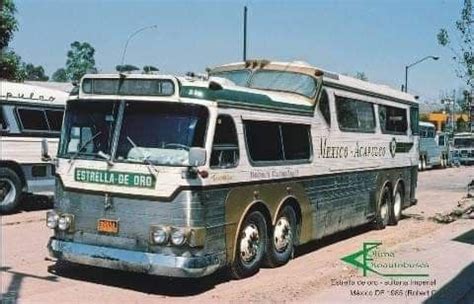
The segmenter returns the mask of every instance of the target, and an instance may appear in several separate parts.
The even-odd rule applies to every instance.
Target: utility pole
[[[244,6],[244,13],[243,18],[244,16],[243,29],[243,61],[246,61],[247,57],[247,6]]]
[[[455,111],[456,95],[456,91],[457,90],[453,89],[452,102],[452,111],[451,113],[452,129],[454,135],[455,127]]]

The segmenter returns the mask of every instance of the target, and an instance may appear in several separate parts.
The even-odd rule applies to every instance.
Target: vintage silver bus
[[[201,277],[226,266],[235,278],[246,277],[258,271],[263,264],[273,267],[285,264],[292,258],[294,247],[355,226],[371,223],[379,230],[398,223],[403,209],[415,203],[418,159],[418,105],[413,96],[381,85],[377,85],[322,70],[301,62],[273,62],[262,60],[223,65],[210,70],[209,78],[135,74],[87,75],[82,79],[78,97],[68,100],[58,156],[55,209],[47,214],[47,226],[55,232],[48,245],[51,255],[61,260],[90,265],[166,276]]]
[[[55,155],[59,138],[65,104],[69,94],[59,90],[50,89],[38,86],[4,81],[0,81],[0,212],[9,212],[15,209],[19,204],[22,194],[27,193],[41,194],[53,196],[54,191],[54,168],[51,162],[51,157]],[[48,154],[46,150],[48,144],[52,155]]]

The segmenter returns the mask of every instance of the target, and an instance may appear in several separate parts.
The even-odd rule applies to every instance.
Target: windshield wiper
[[[103,132],[100,131],[95,134],[88,140],[83,144],[80,147],[73,156],[69,159],[69,163],[72,163],[86,146],[89,144]]]
[[[151,173],[155,172],[157,174],[159,173],[155,166],[154,165],[149,159],[150,156],[145,155],[145,154],[141,147],[137,146],[135,142],[128,136],[127,135],[127,139],[133,147],[137,149],[143,158],[143,160],[147,165],[147,167]]]

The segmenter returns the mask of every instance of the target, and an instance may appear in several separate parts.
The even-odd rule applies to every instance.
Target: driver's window
[[[239,151],[238,140],[235,125],[233,120],[230,116],[226,115],[219,115],[217,120],[212,150],[210,162],[210,166],[213,168],[229,168],[236,167],[239,161]]]

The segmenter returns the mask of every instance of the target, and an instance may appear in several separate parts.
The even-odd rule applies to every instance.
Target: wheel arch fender
[[[0,167],[5,168],[7,168],[15,172],[20,179],[22,188],[24,190],[26,186],[26,181],[23,170],[20,164],[16,162],[12,161],[0,161]]]
[[[244,220],[249,213],[253,211],[260,211],[266,219],[267,225],[267,230],[269,227],[269,225],[272,225],[270,212],[268,207],[266,203],[262,200],[254,200],[244,209],[235,230],[235,232],[232,236],[233,242],[232,250],[230,258],[229,263],[233,262],[235,259],[235,248],[237,248],[237,243],[240,229]]]

